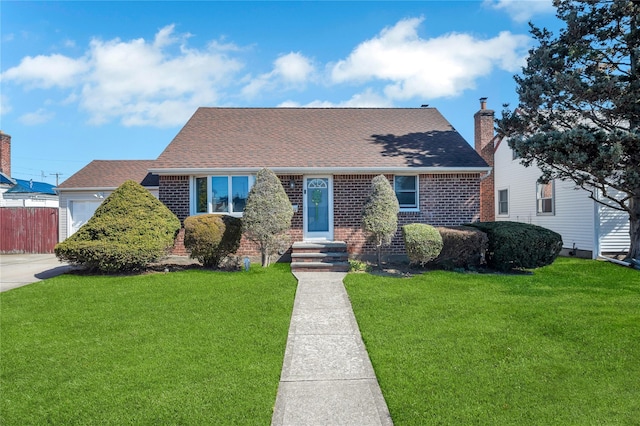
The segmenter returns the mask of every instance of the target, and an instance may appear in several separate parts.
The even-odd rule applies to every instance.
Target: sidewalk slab
[[[369,425],[392,425],[386,406],[378,384],[374,378],[365,380],[331,381],[297,382],[284,382],[280,384],[279,397],[282,403],[276,405],[272,425],[348,425],[352,426]]]
[[[323,272],[296,272],[298,283],[281,376],[272,422],[273,426],[290,425],[392,425],[391,417],[381,392],[365,347],[347,294],[342,281],[346,274]]]

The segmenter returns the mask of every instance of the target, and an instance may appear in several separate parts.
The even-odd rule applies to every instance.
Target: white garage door
[[[102,201],[72,201],[70,210],[71,214],[71,224],[69,236],[76,232],[78,229],[92,217],[95,211],[100,205]]]

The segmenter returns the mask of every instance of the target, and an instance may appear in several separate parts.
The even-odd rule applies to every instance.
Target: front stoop
[[[291,268],[292,272],[347,272],[349,269],[347,246],[346,242],[334,241],[326,242],[295,242],[292,247],[291,261]]]

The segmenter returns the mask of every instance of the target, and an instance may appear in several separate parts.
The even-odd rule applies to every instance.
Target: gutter
[[[428,173],[437,174],[466,173],[480,173],[484,172],[491,173],[492,167],[461,167],[455,168],[433,167],[322,167],[267,167],[272,171],[277,174],[303,175],[322,174],[341,174],[350,175],[379,173],[396,174],[424,174]],[[149,168],[148,172],[159,175],[199,175],[225,173],[231,174],[256,173],[264,167],[239,167],[237,168]]]
[[[481,177],[480,181],[482,182],[483,181],[489,177],[491,176],[492,172],[493,168],[489,169],[486,175],[482,177]]]

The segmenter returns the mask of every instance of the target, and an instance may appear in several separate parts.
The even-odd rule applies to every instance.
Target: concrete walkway
[[[290,425],[392,425],[392,421],[360,334],[350,302],[343,284],[344,273],[320,272],[300,272],[294,274],[298,280],[298,284],[272,423],[273,426]]]

